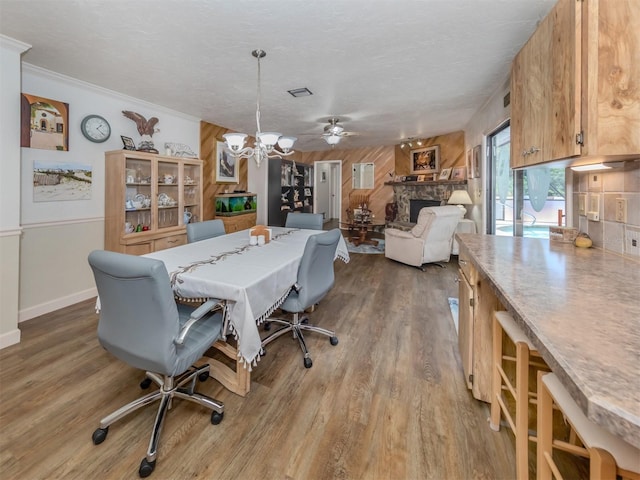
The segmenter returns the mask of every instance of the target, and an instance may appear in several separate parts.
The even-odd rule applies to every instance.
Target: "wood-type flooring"
[[[387,260],[383,255],[353,255],[349,264],[336,261],[336,285],[311,316],[311,322],[337,331],[339,345],[331,346],[327,337],[307,334],[314,367],[305,370],[297,342],[285,335],[273,343],[252,373],[251,391],[244,399],[228,391],[212,378],[199,385],[199,390],[225,403],[225,414],[221,425],[211,425],[209,411],[189,402],[176,400],[165,422],[154,479],[328,479],[379,480],[466,479],[509,479],[515,477],[513,436],[506,428],[494,433],[488,426],[489,406],[473,399],[463,380],[457,342],[447,298],[457,296],[455,257],[444,270],[434,265],[423,271]],[[138,466],[146,451],[157,404],[142,409],[111,426],[107,440],[96,447],[90,438],[101,417],[140,395],[141,373],[110,356],[97,342],[93,299],[20,324],[22,343],[0,350],[0,479],[138,479]]]

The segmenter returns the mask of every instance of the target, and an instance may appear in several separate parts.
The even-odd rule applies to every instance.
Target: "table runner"
[[[286,298],[291,287],[297,281],[297,271],[308,237],[320,233],[316,230],[294,229],[271,226],[273,238],[268,244],[261,246],[249,246],[249,229],[144,255],[146,257],[162,260],[169,273],[174,293],[184,299],[197,299],[216,298],[226,300],[228,320],[238,341],[238,358],[250,369],[259,358],[261,343],[258,327]],[[341,235],[335,256],[348,263],[349,255],[345,241]]]

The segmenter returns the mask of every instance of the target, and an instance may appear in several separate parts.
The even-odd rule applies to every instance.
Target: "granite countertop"
[[[499,299],[514,317],[589,419],[640,448],[640,261],[596,249],[579,249],[570,244],[553,243],[549,240],[474,234],[456,234],[460,246],[483,277],[491,284]]]

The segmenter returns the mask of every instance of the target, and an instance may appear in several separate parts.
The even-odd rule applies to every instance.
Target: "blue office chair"
[[[330,344],[336,346],[338,342],[335,332],[306,323],[307,315],[302,316],[306,309],[315,305],[330,291],[334,283],[334,261],[336,249],[341,235],[340,229],[334,229],[328,232],[313,235],[308,238],[298,270],[297,281],[290,291],[288,296],[281,306],[281,310],[292,313],[294,317],[290,320],[270,317],[269,321],[283,326],[262,340],[262,348],[286,332],[293,332],[293,337],[297,338],[304,355],[304,366],[309,369],[312,365],[312,360],[308,351],[302,331],[308,331],[320,333],[330,337]]]
[[[157,400],[160,402],[146,456],[140,464],[139,473],[141,477],[148,477],[155,469],[159,439],[167,412],[175,398],[186,399],[212,410],[211,423],[217,424],[222,421],[224,410],[223,404],[205,395],[195,392],[196,379],[207,380],[210,366],[191,367],[221,335],[223,320],[216,300],[210,300],[197,308],[175,303],[167,271],[162,261],[107,251],[92,251],[88,258],[97,286],[101,308],[97,331],[100,344],[115,357],[136,368],[146,371],[147,377],[157,384],[160,388],[122,407],[102,419],[92,438],[95,445],[102,443],[106,439],[110,425],[132,412]]]
[[[323,230],[323,214],[289,212],[286,219],[285,226],[287,228],[297,228],[304,229]]]
[[[188,243],[192,243],[198,241],[223,235],[226,233],[223,221],[218,219],[189,223],[186,226],[187,239]]]

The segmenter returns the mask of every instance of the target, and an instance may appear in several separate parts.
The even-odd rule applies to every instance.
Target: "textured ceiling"
[[[327,118],[337,115],[346,129],[362,134],[342,140],[344,148],[396,144],[408,137],[427,137],[463,129],[471,117],[507,78],[512,59],[556,0],[131,0],[0,0],[0,33],[33,46],[22,58],[25,62],[163,106],[245,133],[255,134],[257,62],[250,52],[258,47],[268,53],[262,61],[262,131],[274,130],[300,137],[296,147],[304,152],[329,148],[320,137]],[[286,90],[308,87],[314,96],[293,98]]]

